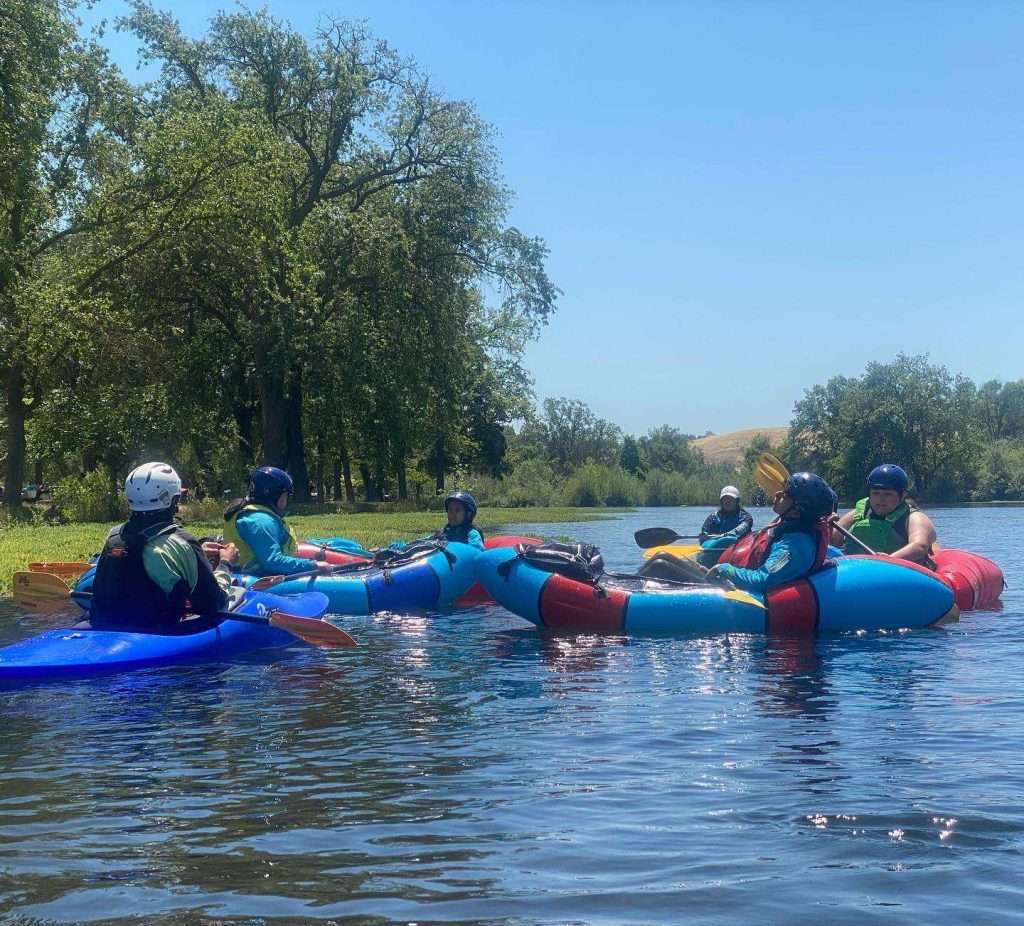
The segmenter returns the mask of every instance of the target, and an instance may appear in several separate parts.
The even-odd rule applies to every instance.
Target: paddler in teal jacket
[[[477,506],[473,497],[469,492],[459,490],[449,493],[445,499],[445,506],[448,522],[436,536],[449,541],[468,544],[480,550],[484,550],[484,543],[481,531],[473,526],[473,521],[477,512]]]
[[[802,472],[791,475],[775,498],[773,509],[779,517],[777,521],[739,543],[732,554],[739,562],[722,563],[709,569],[709,575],[726,578],[739,588],[756,593],[763,593],[779,585],[802,578],[819,568],[827,555],[828,541],[831,531],[828,520],[834,511],[835,494],[822,478],[813,473]]]
[[[225,512],[225,539],[238,548],[243,572],[253,575],[291,575],[316,569],[329,573],[334,567],[325,561],[317,561],[294,556],[298,543],[294,533],[284,520],[290,497],[294,489],[293,481],[286,472],[276,467],[263,466],[251,474],[246,498],[232,503]]]
[[[838,523],[874,551],[928,566],[933,545],[937,538],[935,527],[929,518],[910,503],[907,497],[909,478],[902,468],[893,464],[883,464],[874,468],[868,476],[869,496],[858,501],[853,510],[844,514]],[[832,542],[843,545],[846,554],[859,554],[865,552],[861,547],[837,532]]]

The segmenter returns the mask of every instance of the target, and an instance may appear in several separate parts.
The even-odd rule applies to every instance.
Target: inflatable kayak
[[[103,630],[75,627],[52,630],[0,649],[0,683],[35,679],[81,677],[95,674],[198,661],[213,661],[262,648],[286,646],[297,640],[292,634],[272,627],[227,619],[216,627],[190,634],[166,635]],[[236,610],[243,614],[263,616],[276,609],[303,617],[320,618],[329,604],[325,595],[315,593],[288,597],[262,592],[250,592]]]
[[[388,564],[358,563],[340,567],[345,571],[335,575],[324,575],[288,579],[274,586],[274,591],[283,594],[317,591],[327,596],[329,613],[361,615],[383,611],[398,612],[419,612],[449,605],[468,590],[475,580],[474,563],[479,551],[468,544],[433,542],[416,544],[400,552]],[[237,575],[240,584],[248,585],[257,580],[255,576]]]
[[[322,555],[327,562],[338,565],[345,565],[369,562],[368,550],[363,554],[354,552],[355,543],[344,538],[310,539],[298,546],[296,556],[313,559]],[[455,607],[465,607],[489,603],[493,601],[479,582],[475,582],[466,592],[455,599],[452,603]],[[537,538],[515,535],[496,535],[485,539],[485,549],[494,549],[522,544],[536,545],[542,542]]]
[[[557,631],[608,634],[657,633],[679,634],[732,632],[786,634],[804,634],[928,627],[956,619],[958,613],[950,587],[925,568],[883,557],[849,556],[831,562],[810,577],[770,590],[763,601],[745,592],[716,586],[678,583],[637,576],[602,575],[590,582],[543,569],[513,548],[480,553],[477,560],[477,576],[492,597],[509,610],[541,627]]]
[[[1005,584],[1003,573],[995,563],[977,554],[958,549],[943,549],[931,555],[936,565],[935,573],[952,588],[957,606],[961,611],[991,608],[997,604]],[[702,548],[699,544],[670,544],[645,549],[643,553],[645,559],[650,559],[660,553],[681,557],[696,559],[702,550],[706,553],[719,549],[727,549],[730,544],[716,546],[712,543]],[[844,556],[839,548],[829,547],[829,558]],[[717,560],[711,556],[699,560],[705,565],[711,565]]]

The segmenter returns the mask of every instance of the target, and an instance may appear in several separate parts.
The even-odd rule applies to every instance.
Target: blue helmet
[[[803,519],[814,521],[832,514],[835,509],[836,495],[829,485],[818,475],[808,472],[798,472],[789,477],[784,486],[784,491],[794,502],[800,511]]]
[[[477,505],[472,495],[465,491],[459,490],[448,493],[444,501],[444,506],[446,513],[449,505],[452,501],[460,501],[466,510],[466,523],[472,522],[477,511]]]
[[[283,491],[290,494],[294,493],[294,483],[289,474],[280,468],[269,466],[263,466],[251,473],[248,489],[249,497],[255,499],[267,499],[276,500]]]
[[[896,491],[901,494],[908,489],[909,478],[906,472],[896,464],[883,464],[874,468],[870,473],[867,480],[869,488],[877,488]]]

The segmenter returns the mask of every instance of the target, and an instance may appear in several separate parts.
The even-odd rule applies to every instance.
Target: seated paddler
[[[776,586],[802,578],[819,568],[826,559],[831,531],[830,519],[834,510],[836,494],[821,477],[809,472],[799,472],[790,476],[774,498],[773,509],[778,517],[770,525],[743,538],[726,555],[726,560],[710,569],[709,575],[727,579],[739,588],[760,594]]]
[[[933,545],[938,537],[935,528],[929,517],[916,508],[908,497],[909,477],[899,465],[887,463],[873,468],[867,478],[869,494],[858,501],[854,508],[839,519],[838,523],[873,551],[928,566]],[[837,531],[834,538],[835,543],[842,545],[846,554],[860,554],[865,552],[862,547]]]
[[[699,541],[703,551],[697,556],[702,565],[709,566],[716,564],[722,549],[731,545],[753,530],[753,518],[740,504],[741,495],[738,487],[727,485],[721,489],[719,510],[706,517],[699,535]]]
[[[480,550],[484,549],[483,533],[473,524],[477,511],[477,506],[474,497],[468,492],[459,490],[451,492],[446,496],[444,504],[448,523],[434,536],[438,539],[444,539],[448,541],[468,544]]]
[[[237,560],[237,550],[229,544],[219,548],[220,562],[214,570],[197,540],[174,522],[181,493],[181,481],[176,471],[167,463],[153,462],[136,467],[127,477],[124,487],[130,513],[129,520],[109,531],[99,559],[92,589],[90,624],[96,629],[112,629],[167,634],[191,632],[214,626],[221,621],[218,613],[227,607],[231,578],[230,565]],[[184,620],[188,614],[199,614],[197,619]]]
[[[290,498],[294,491],[294,484],[288,473],[278,467],[264,466],[253,471],[250,477],[246,497],[235,501],[224,512],[225,523],[224,538],[238,548],[242,572],[257,576],[297,574],[316,569],[329,573],[334,567],[323,559],[324,553],[320,552],[318,561],[295,556],[298,544],[296,536],[285,520]]]

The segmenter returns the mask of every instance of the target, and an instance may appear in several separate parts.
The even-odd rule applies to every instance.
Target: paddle
[[[315,646],[326,648],[352,648],[359,644],[344,630],[322,619],[306,617],[275,609],[264,615],[253,615],[230,611],[220,611],[215,613],[222,619],[273,627],[283,630]],[[92,592],[74,592],[72,596],[76,599],[91,599]]]
[[[21,571],[12,575],[12,594],[15,601],[23,609],[39,613],[49,612],[66,607],[69,603],[69,586],[58,576],[48,573]]]
[[[694,540],[699,539],[698,535],[680,535],[671,529],[662,527],[653,527],[639,530],[634,533],[634,539],[638,546],[644,549],[671,544],[678,540]]]
[[[46,573],[58,576],[62,578],[77,578],[90,569],[93,564],[85,562],[33,562],[28,565],[28,571],[35,573]]]
[[[260,578],[247,587],[254,591],[262,591],[273,587],[283,582],[295,579],[307,578],[316,576],[329,574],[318,569],[314,569],[287,575],[273,575]]]
[[[785,466],[773,455],[769,453],[762,453],[755,468],[754,475],[758,484],[765,492],[773,495],[777,492],[783,491],[785,483],[789,477],[789,473]],[[832,528],[859,546],[867,553],[871,555],[878,554],[855,536],[837,523],[838,519],[832,518],[830,522]]]

